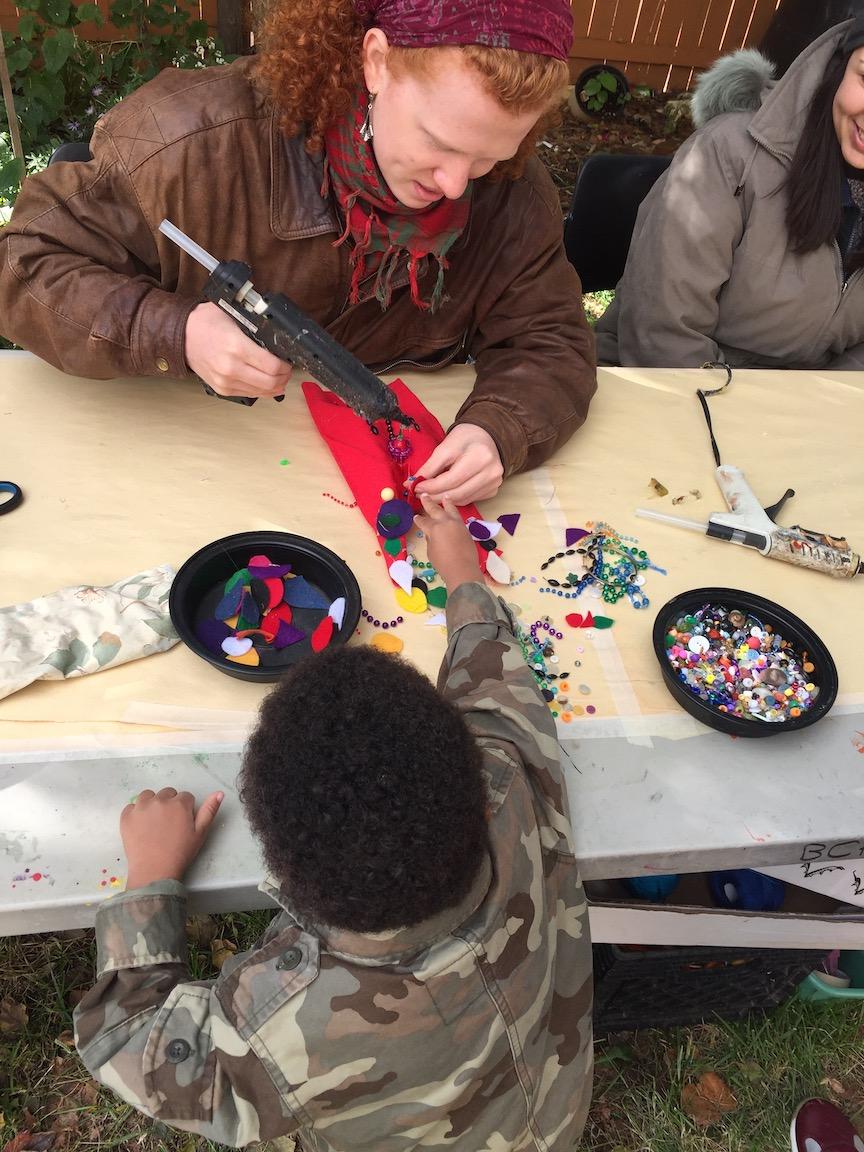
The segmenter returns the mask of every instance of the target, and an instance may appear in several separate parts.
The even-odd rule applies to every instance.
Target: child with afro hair
[[[283,909],[254,948],[225,962],[217,980],[192,981],[185,962],[185,871],[199,851],[223,797],[215,792],[196,810],[193,796],[170,789],[142,793],[120,816],[128,867],[128,892],[101,905],[97,914],[98,980],[76,1010],[76,1045],[90,1071],[135,1107],[169,1124],[235,1147],[289,1136],[306,1151],[431,1149],[570,1152],[583,1128],[591,1092],[591,957],[586,906],[575,860],[554,722],[519,647],[510,609],[483,585],[474,545],[453,505],[424,497],[418,523],[427,538],[430,560],[447,584],[448,646],[436,688],[404,660],[361,646],[338,647],[296,666],[265,700],[239,777],[241,798],[271,874],[262,886]]]

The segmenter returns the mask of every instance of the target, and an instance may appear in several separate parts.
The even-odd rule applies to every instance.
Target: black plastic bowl
[[[182,641],[196,654],[223,673],[239,679],[256,682],[278,681],[285,670],[312,651],[309,637],[280,650],[260,647],[261,664],[255,667],[236,664],[208,649],[197,636],[195,629],[199,620],[212,617],[226,582],[233,573],[246,566],[253,555],[265,553],[274,564],[291,564],[293,572],[315,586],[331,601],[342,596],[346,602],[342,627],[334,633],[331,644],[345,643],[354,633],[360,616],[361,602],[360,588],[353,573],[339,556],[311,539],[289,533],[252,531],[228,536],[210,543],[191,556],[181,567],[172,584],[169,601],[170,617]],[[295,609],[294,622],[309,633],[322,616],[322,609]]]
[[[683,593],[669,601],[658,611],[653,630],[653,645],[667,688],[684,709],[702,723],[727,734],[744,737],[764,737],[806,728],[825,716],[835,701],[838,689],[838,676],[834,661],[821,639],[799,618],[778,604],[745,591],[726,588],[702,588]],[[749,612],[762,622],[769,624],[785,639],[791,641],[799,651],[806,650],[814,667],[810,680],[821,689],[815,703],[799,716],[776,722],[740,718],[719,709],[691,693],[678,677],[666,654],[665,639],[669,629],[681,617],[692,613],[708,603]]]

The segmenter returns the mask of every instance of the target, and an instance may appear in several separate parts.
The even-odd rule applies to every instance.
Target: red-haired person
[[[534,154],[535,141],[556,112],[567,80],[573,21],[568,0],[364,0],[285,0],[272,4],[264,20],[257,56],[207,70],[167,70],[102,116],[93,134],[90,163],[59,163],[28,179],[9,223],[0,233],[0,325],[4,334],[68,373],[99,378],[197,375],[224,396],[270,397],[284,392],[291,368],[251,342],[214,304],[200,301],[206,272],[157,230],[164,216],[219,258],[250,263],[258,288],[284,292],[365,363],[382,372],[473,360],[477,379],[446,438],[421,467],[427,494],[461,503],[493,496],[505,476],[538,465],[583,423],[596,383],[593,339],[582,312],[579,280],[563,254],[561,211],[552,181]]]

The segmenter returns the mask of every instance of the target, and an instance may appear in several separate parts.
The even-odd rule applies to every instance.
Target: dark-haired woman
[[[596,327],[600,364],[683,367],[723,360],[733,366],[838,370],[864,367],[864,16],[830,29],[801,54],[778,83],[771,85],[771,64],[751,50],[720,60],[702,78],[694,98],[694,117],[700,129],[683,145],[640,209],[625,270],[613,303]]]

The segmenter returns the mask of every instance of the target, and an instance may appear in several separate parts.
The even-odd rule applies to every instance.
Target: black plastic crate
[[[663,1028],[721,1019],[740,1019],[752,1012],[769,1010],[789,998],[808,973],[818,967],[828,950],[759,950],[738,948],[658,947],[638,951],[612,944],[600,944],[593,947],[595,973],[594,994],[594,1026],[596,1035],[654,1027]]]

